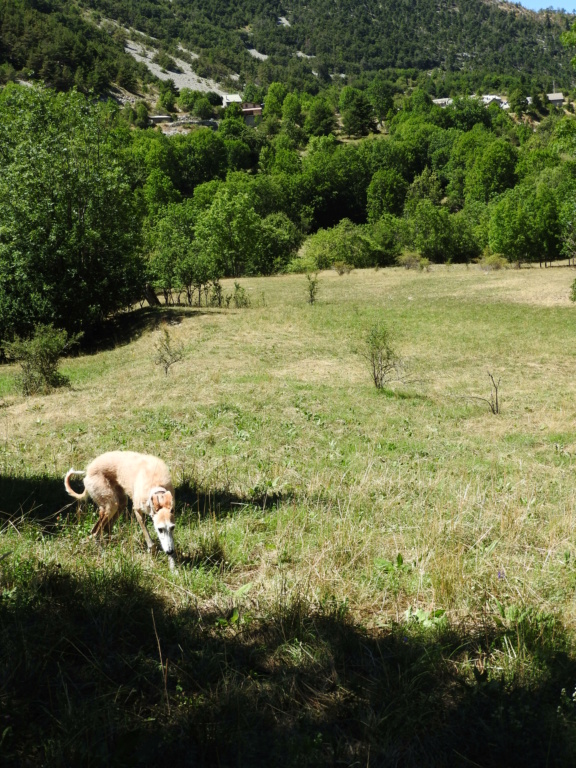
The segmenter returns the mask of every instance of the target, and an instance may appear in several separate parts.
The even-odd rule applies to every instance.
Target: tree
[[[367,215],[369,221],[375,221],[384,214],[401,215],[408,186],[403,177],[393,168],[378,170],[373,176],[367,191]]]
[[[436,206],[440,205],[442,198],[442,186],[435,172],[426,167],[422,173],[416,177],[406,192],[406,199],[405,206],[408,216],[420,201],[427,200]]]
[[[553,191],[543,183],[536,188],[525,185],[519,185],[503,194],[492,208],[489,227],[489,243],[492,251],[503,254],[509,261],[521,263],[528,261],[546,262],[559,258],[562,252],[561,233],[558,205]]]
[[[292,221],[283,213],[272,213],[262,220],[261,238],[261,247],[258,251],[261,255],[261,262],[258,269],[259,274],[269,274],[283,270],[298,249],[303,239],[300,232]]]
[[[248,273],[257,273],[261,258],[261,219],[250,204],[250,197],[246,193],[234,194],[225,187],[218,191],[210,207],[200,214],[195,230],[196,239],[201,253],[216,264],[219,272],[225,275],[235,277]]]
[[[49,324],[74,332],[89,327],[107,315],[129,305],[142,294],[144,272],[138,253],[140,222],[122,149],[129,137],[116,118],[116,111],[106,104],[88,102],[81,94],[74,92],[57,94],[47,89],[9,85],[0,93],[0,278],[0,337],[29,333],[38,323]]]
[[[264,102],[263,117],[273,116],[272,115],[278,118],[282,117],[283,103],[288,93],[288,88],[282,83],[272,82],[269,87]]]
[[[203,120],[208,120],[214,116],[214,111],[213,107],[208,99],[204,95],[195,101],[193,108],[193,114],[197,117]]]
[[[150,269],[152,279],[156,287],[163,292],[167,304],[173,300],[173,294],[185,291],[188,304],[192,304],[194,291],[198,290],[198,303],[200,304],[203,287],[222,276],[213,255],[200,247],[195,238],[195,224],[199,215],[197,208],[191,200],[184,203],[172,205],[163,210],[162,217],[158,219],[152,231],[150,240],[151,244]]]
[[[315,97],[310,105],[304,124],[304,129],[309,136],[324,136],[332,133],[335,127],[335,118],[333,110],[325,99],[320,96]]]
[[[177,161],[174,165],[179,170],[175,182],[180,192],[184,195],[190,195],[198,184],[218,178],[224,178],[227,168],[227,158],[225,142],[222,136],[209,128],[201,128],[185,136],[175,136],[172,145]]]
[[[386,118],[388,114],[394,107],[394,103],[393,99],[395,91],[394,85],[388,80],[384,79],[381,75],[377,75],[368,87],[368,95],[376,116],[379,123],[382,123]]]
[[[449,212],[445,209],[437,206],[429,199],[419,199],[412,210],[409,220],[412,246],[424,257],[436,262],[442,262],[451,257],[451,250],[452,224]]]
[[[300,100],[297,94],[293,93],[288,93],[285,98],[282,105],[282,117],[283,121],[289,121],[299,125],[301,124],[302,117]]]
[[[466,196],[473,200],[488,202],[497,195],[514,186],[517,180],[516,171],[516,166],[518,158],[518,152],[506,139],[497,139],[487,145],[467,176],[465,183]]]
[[[339,109],[342,119],[343,130],[348,136],[355,135],[366,135],[371,131],[375,130],[375,119],[372,105],[367,95],[363,92],[347,85],[342,91],[339,102]]]

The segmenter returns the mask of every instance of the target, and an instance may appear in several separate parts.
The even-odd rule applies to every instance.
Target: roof
[[[549,93],[551,94],[546,94],[548,100],[551,101],[564,100],[564,96],[563,93]]]

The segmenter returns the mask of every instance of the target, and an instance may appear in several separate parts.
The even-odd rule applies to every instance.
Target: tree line
[[[46,88],[9,84],[0,95],[0,339],[28,333],[40,322],[76,333],[141,299],[147,287],[164,294],[167,301],[222,302],[219,278],[322,269],[341,261],[356,267],[393,265],[402,253],[412,252],[433,262],[467,262],[486,254],[498,254],[513,262],[545,262],[567,255],[576,230],[576,118],[556,109],[540,115],[538,124],[525,120],[521,103],[516,116],[472,98],[457,98],[447,109],[438,108],[422,88],[401,94],[400,85],[381,76],[362,89],[347,86],[312,95],[273,82],[265,94],[247,91],[246,96],[265,97],[262,122],[248,128],[236,104],[227,109],[217,131],[203,128],[167,137],[157,130],[134,128],[125,110],[110,102],[95,101],[76,91],[62,94]],[[174,98],[195,103],[194,95],[184,91]]]

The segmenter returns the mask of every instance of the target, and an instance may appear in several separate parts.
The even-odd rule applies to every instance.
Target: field
[[[320,274],[318,301],[310,306],[302,275],[241,280],[252,300],[251,309],[142,309],[118,319],[109,348],[67,359],[62,368],[72,385],[43,397],[24,398],[16,393],[14,366],[0,368],[0,650],[0,755],[8,766],[558,766],[576,765],[576,536],[575,425],[576,309],[567,297],[575,272],[565,268],[511,270],[487,273],[461,266],[424,273],[393,269]],[[61,479],[69,467],[83,468],[97,453],[119,448],[157,453],[171,466],[177,487],[179,567],[172,573],[162,555],[148,556],[138,526],[126,516],[103,547],[87,538],[96,510],[69,503]],[[391,328],[394,347],[405,361],[405,379],[376,390],[362,354],[367,331],[379,320]],[[152,360],[163,327],[187,348],[185,359],[165,374]],[[489,372],[500,382],[500,414],[491,413]]]

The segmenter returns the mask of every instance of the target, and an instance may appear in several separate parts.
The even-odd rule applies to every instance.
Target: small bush
[[[184,346],[180,343],[174,342],[167,329],[163,327],[161,337],[154,346],[155,354],[153,359],[155,364],[163,367],[166,377],[171,366],[183,359],[184,355]]]
[[[28,339],[15,338],[13,342],[3,342],[2,347],[3,351],[7,358],[19,363],[21,367],[21,372],[18,378],[18,385],[21,392],[26,396],[37,394],[46,394],[56,387],[69,385],[69,380],[58,371],[60,360],[65,351],[78,342],[82,335],[81,333],[71,336],[64,330],[55,328],[51,325],[40,325],[35,328],[33,336]]]
[[[354,268],[353,266],[343,261],[338,261],[333,263],[332,267],[337,273],[340,277],[344,274],[348,274],[352,272]]]
[[[308,303],[313,304],[317,301],[317,295],[319,288],[319,279],[317,273],[307,274],[306,276],[308,284],[307,286],[308,294]]]
[[[572,302],[576,302],[576,280],[574,280],[571,286],[570,295],[569,297]]]
[[[417,253],[413,252],[405,252],[397,257],[397,264],[407,269],[411,269],[423,271],[430,271],[430,259],[421,256]]]
[[[236,308],[247,308],[251,306],[251,300],[246,291],[239,283],[235,281],[234,286],[234,291],[230,298],[232,302]]]
[[[495,271],[509,268],[510,264],[504,256],[494,253],[484,253],[482,257],[476,262],[482,271]]]
[[[383,323],[378,323],[370,328],[365,339],[365,349],[363,356],[367,362],[374,383],[377,389],[383,389],[391,379],[400,377],[401,360],[391,344],[391,334],[387,326]]]
[[[222,307],[225,300],[221,283],[217,279],[212,282],[210,291],[209,302],[210,307]]]

